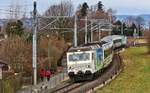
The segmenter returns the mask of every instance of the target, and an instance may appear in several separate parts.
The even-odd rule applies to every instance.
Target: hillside
[[[116,15],[117,19],[117,20],[121,20],[125,21],[127,18],[131,16],[135,18],[138,16],[142,17],[145,21],[150,21],[150,14],[143,14],[139,15]]]
[[[150,14],[142,14],[140,15],[116,15],[118,21],[119,20],[124,21],[125,22],[128,17],[133,16],[131,17],[136,18],[138,16],[142,17],[145,21],[145,25],[148,26],[150,25],[148,25],[150,21]]]

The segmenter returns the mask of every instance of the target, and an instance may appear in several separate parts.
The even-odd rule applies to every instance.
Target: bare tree
[[[145,23],[144,17],[143,19],[141,16],[137,16],[139,17],[136,17],[135,21],[136,19],[137,28],[138,26],[137,32],[138,30],[138,35],[142,35],[142,30],[143,26]]]
[[[145,21],[144,18],[140,17],[142,16],[137,16],[139,17],[135,17],[137,18],[135,19],[136,23],[140,25],[144,25]]]
[[[50,6],[46,11],[44,15],[47,16],[72,16],[73,14],[73,6],[71,1],[64,1],[59,4]]]
[[[40,19],[40,28],[41,28],[47,25],[48,24],[50,24],[49,26],[48,26],[43,30],[46,31],[53,31],[48,28],[51,28],[49,27],[54,28],[69,28],[73,27],[73,23],[71,17],[72,19],[73,17],[73,5],[71,1],[64,1],[59,4],[50,6],[45,12],[43,16],[48,16],[46,17],[54,16],[58,17],[56,16],[67,16],[71,18],[59,18],[60,19],[54,18],[44,18]],[[62,29],[54,29],[52,30],[56,32],[61,33],[62,31]],[[53,23],[51,24],[50,23]]]
[[[130,27],[132,24],[133,23],[135,22],[135,18],[132,16],[130,16],[126,18],[126,22],[128,27]]]
[[[97,9],[97,5],[91,5],[89,9],[90,11],[95,12]]]
[[[110,8],[107,10],[107,11],[109,18],[109,19],[112,23],[116,20],[116,16],[115,15],[117,11]]]
[[[21,18],[22,17],[21,12],[23,8],[22,4],[21,6],[22,2],[21,0],[11,0],[11,3],[9,11],[10,12],[9,17],[10,19],[14,19],[17,20]]]

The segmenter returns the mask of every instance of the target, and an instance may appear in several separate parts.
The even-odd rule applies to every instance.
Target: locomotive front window
[[[73,62],[76,61],[86,61],[90,60],[90,53],[79,53],[77,54],[70,54],[69,57],[69,61]]]

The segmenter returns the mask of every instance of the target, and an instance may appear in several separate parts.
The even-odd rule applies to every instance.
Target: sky
[[[105,9],[111,8],[117,11],[116,14],[119,15],[135,15],[146,14],[150,14],[150,0],[101,0],[103,4]],[[8,12],[9,8],[10,10],[10,5],[13,5],[11,4],[16,2],[19,3],[20,1],[20,5],[22,5],[25,7],[21,7],[23,10],[24,11],[26,10],[29,15],[30,10],[31,12],[33,8],[32,6],[33,0],[0,0],[0,17],[2,18],[4,17],[5,19],[8,15],[9,10]],[[44,13],[45,10],[50,6],[54,4],[58,4],[60,2],[64,0],[36,0],[37,2],[37,9],[41,14]],[[99,0],[71,0],[73,3],[75,8],[80,4],[84,3],[82,2],[87,2],[89,6],[92,5],[93,5],[97,4]]]

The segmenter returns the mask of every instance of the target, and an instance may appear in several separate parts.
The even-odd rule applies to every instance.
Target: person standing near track
[[[41,81],[43,82],[45,76],[45,72],[44,69],[41,69],[40,74]]]
[[[49,81],[51,76],[51,72],[52,71],[48,70],[46,72],[47,81]]]

